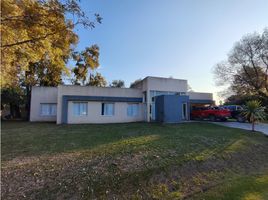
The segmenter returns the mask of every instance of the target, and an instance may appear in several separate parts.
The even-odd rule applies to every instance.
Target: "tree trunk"
[[[15,117],[16,118],[21,118],[21,116],[20,105],[14,105]]]
[[[252,125],[252,130],[254,133],[255,129],[255,120],[253,120]]]

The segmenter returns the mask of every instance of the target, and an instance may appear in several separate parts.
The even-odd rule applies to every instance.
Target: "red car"
[[[222,120],[220,121],[225,121],[229,118],[231,117],[231,111],[227,109],[219,107],[198,107],[193,109],[191,113],[191,119],[200,119],[198,120],[208,119],[211,121]]]

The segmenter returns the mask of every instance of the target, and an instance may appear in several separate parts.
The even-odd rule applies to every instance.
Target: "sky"
[[[171,77],[181,79],[187,79],[189,84],[194,91],[199,92],[212,92],[217,102],[220,98],[216,95],[223,89],[216,86],[212,71],[214,65],[219,62],[227,58],[227,54],[231,49],[236,41],[238,41],[246,34],[256,32],[262,32],[265,27],[268,27],[268,0],[81,0],[81,6],[88,16],[92,17],[95,13],[99,13],[103,19],[102,24],[97,25],[95,29],[91,29],[76,28],[75,30],[79,36],[79,43],[76,50],[82,50],[86,47],[96,43],[100,48],[100,66],[98,70],[106,79],[109,82],[120,79],[125,81],[127,86],[136,79],[150,76]]]

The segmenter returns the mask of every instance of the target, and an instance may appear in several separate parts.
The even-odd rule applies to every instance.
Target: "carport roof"
[[[190,103],[205,104],[212,104],[216,103],[212,100],[208,99],[190,99],[190,101],[189,99]]]

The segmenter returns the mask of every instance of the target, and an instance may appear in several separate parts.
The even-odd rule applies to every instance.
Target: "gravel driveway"
[[[247,130],[251,130],[251,125],[250,123],[246,123],[232,122],[213,122],[213,123],[224,126],[230,127],[243,129]],[[268,136],[268,124],[263,123],[259,123],[255,125],[255,130],[263,133]]]

